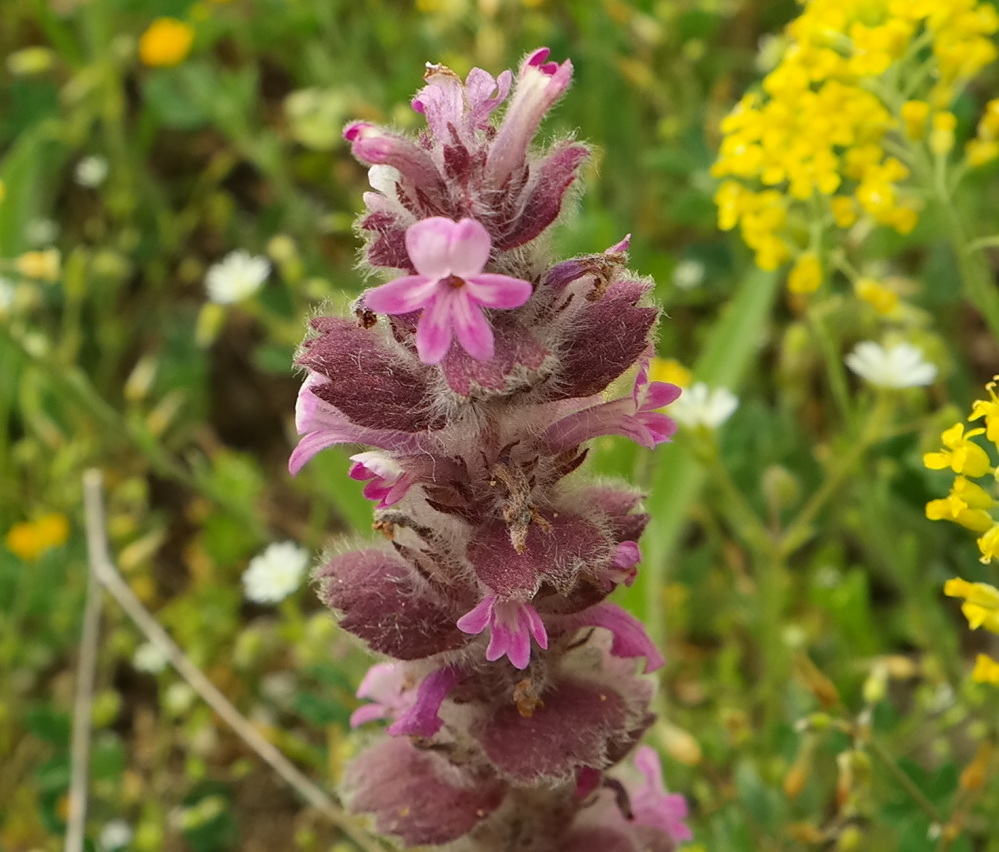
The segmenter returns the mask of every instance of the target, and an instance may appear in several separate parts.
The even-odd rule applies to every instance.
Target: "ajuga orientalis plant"
[[[307,372],[297,403],[297,428],[302,437],[289,462],[293,474],[325,447],[347,443],[371,447],[353,456],[349,476],[364,482],[384,544],[331,556],[317,574],[322,600],[337,614],[340,625],[380,656],[357,691],[366,702],[351,717],[354,727],[383,719],[389,726],[350,764],[342,786],[350,809],[373,815],[377,829],[407,847],[426,845],[487,852],[669,852],[688,836],[684,797],[665,792],[656,751],[639,743],[654,719],[649,709],[655,683],[647,676],[664,662],[637,619],[607,599],[618,585],[633,582],[640,559],[638,540],[650,518],[640,510],[640,494],[619,483],[597,482],[577,473],[592,438],[621,434],[650,449],[672,437],[676,424],[660,410],[680,395],[677,386],[648,380],[658,309],[648,303],[652,283],[626,270],[628,238],[600,253],[554,262],[548,236],[589,149],[568,138],[539,151],[532,143],[542,118],[571,84],[572,64],[550,61],[544,47],[526,56],[516,76],[473,69],[463,81],[447,67],[430,64],[411,106],[425,117],[427,128],[413,138],[361,121],[344,130],[354,156],[369,168],[371,185],[358,226],[365,239],[362,263],[385,281],[361,294],[353,317],[317,316],[296,362]],[[614,399],[609,386],[630,379],[631,392]]]

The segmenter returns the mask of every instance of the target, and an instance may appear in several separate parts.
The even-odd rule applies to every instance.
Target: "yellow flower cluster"
[[[18,523],[10,528],[4,538],[4,543],[8,550],[25,562],[35,561],[44,553],[61,545],[67,540],[69,532],[69,522],[63,514],[51,513],[30,521]]]
[[[973,481],[987,476],[994,487],[997,471],[985,448],[972,439],[982,436],[999,451],[999,399],[996,376],[986,387],[989,399],[975,401],[968,421],[983,421],[985,425],[965,431],[964,423],[958,423],[944,431],[941,438],[943,449],[923,455],[925,467],[936,470],[950,469],[956,475],[948,497],[930,501],[926,506],[926,516],[932,520],[950,520],[976,533],[982,563],[989,563],[999,557],[999,525],[990,513],[997,502],[990,491]],[[962,610],[972,630],[982,627],[999,635],[999,589],[985,583],[973,583],[954,577],[945,584],[944,591],[948,596],[963,598]],[[972,676],[974,680],[999,685],[999,663],[984,655],[979,655]]]
[[[826,225],[849,228],[862,216],[902,233],[910,232],[918,222],[919,201],[905,186],[911,168],[892,152],[894,138],[924,139],[931,151],[945,153],[953,147],[956,119],[946,109],[963,84],[997,56],[990,36],[999,29],[999,16],[992,5],[978,0],[806,0],[802,14],[787,27],[788,44],[778,65],[764,79],[761,92],[748,93],[722,124],[723,141],[712,174],[723,179],[716,196],[721,229],[738,227],[761,267],[770,270],[814,247],[800,244],[815,232],[806,225],[818,217]],[[803,293],[817,285],[811,259],[799,273],[796,288]],[[924,101],[901,89],[912,81],[925,81]],[[982,133],[983,142],[996,141],[999,111]]]

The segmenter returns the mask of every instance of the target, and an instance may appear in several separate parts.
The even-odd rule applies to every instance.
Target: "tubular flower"
[[[559,216],[564,198],[589,150],[569,139],[539,151],[531,142],[544,115],[569,86],[573,67],[542,49],[528,54],[516,75],[473,69],[464,81],[442,65],[430,65],[411,106],[426,119],[426,129],[415,139],[361,121],[344,131],[353,153],[371,172],[359,229],[368,236],[363,264],[383,274],[385,282],[361,294],[354,318],[316,317],[296,362],[305,372],[294,419],[301,438],[288,463],[293,474],[330,446],[361,443],[348,472],[375,502],[375,526],[391,542],[335,555],[316,574],[321,596],[343,627],[387,661],[374,665],[361,684],[352,726],[384,720],[387,729],[347,767],[344,801],[405,847],[437,846],[461,852],[510,849],[544,852],[605,848],[670,851],[687,835],[683,797],[667,793],[650,750],[635,755],[645,783],[628,789],[626,760],[652,722],[650,673],[664,662],[639,621],[606,599],[619,586],[634,582],[641,558],[639,539],[650,518],[639,509],[640,495],[621,486],[562,484],[584,461],[590,439],[619,434],[649,448],[670,439],[677,426],[663,409],[681,393],[675,384],[650,380],[648,364],[659,311],[649,303],[650,283],[627,271],[629,237],[602,251],[556,262],[543,235]],[[609,387],[626,375],[635,376],[630,395],[610,399]]]
[[[992,37],[999,28],[999,17],[990,4],[968,0],[940,4],[850,0],[805,0],[801,14],[786,27],[787,45],[778,63],[763,81],[759,91],[747,94],[721,125],[723,137],[713,174],[722,180],[716,196],[721,229],[738,227],[761,268],[774,269],[806,248],[799,243],[800,220],[819,216],[823,227],[850,228],[861,214],[875,223],[908,234],[919,219],[918,193],[908,186],[909,168],[888,152],[897,143],[926,146],[938,156],[947,156],[954,146],[955,117],[947,108],[968,81],[997,56]],[[967,152],[970,165],[986,162],[994,155],[987,127]],[[789,280],[791,287],[812,287],[817,277],[803,271]],[[913,79],[926,81],[913,92],[899,87]]]

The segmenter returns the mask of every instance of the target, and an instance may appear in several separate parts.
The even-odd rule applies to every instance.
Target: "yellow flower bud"
[[[162,17],[155,20],[142,35],[139,42],[139,53],[141,61],[147,66],[162,67],[175,66],[183,62],[188,56],[192,47],[195,33],[192,26],[175,18]]]
[[[854,289],[858,298],[872,306],[879,314],[886,315],[891,313],[898,305],[899,297],[896,292],[886,287],[873,278],[863,277],[855,282]]]
[[[944,111],[935,113],[932,118],[932,129],[929,139],[930,151],[939,156],[947,155],[954,147],[954,133],[957,122],[956,116],[950,112]]]
[[[927,102],[920,100],[910,100],[903,103],[900,111],[905,133],[908,137],[914,140],[920,140],[925,136],[926,122],[930,112],[930,106]]]
[[[817,254],[811,250],[800,254],[788,277],[788,288],[791,293],[802,294],[814,292],[820,287],[823,281],[823,274],[821,262]]]

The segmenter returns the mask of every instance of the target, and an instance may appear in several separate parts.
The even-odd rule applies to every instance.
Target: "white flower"
[[[9,312],[13,305],[16,293],[16,285],[9,279],[0,276],[0,317]]]
[[[739,405],[739,399],[727,389],[722,387],[711,389],[703,382],[698,382],[683,391],[680,397],[669,406],[669,415],[683,426],[690,428],[704,427],[710,429],[716,429],[729,418]]]
[[[187,682],[179,681],[169,685],[163,694],[162,705],[168,714],[174,717],[180,717],[188,712],[196,697],[194,689]]]
[[[247,599],[260,604],[277,603],[295,591],[301,583],[309,561],[309,554],[299,546],[291,542],[272,544],[261,554],[252,559],[242,578]]]
[[[690,290],[696,288],[703,282],[705,275],[705,267],[703,263],[697,260],[687,259],[678,263],[673,272],[672,279],[673,285],[679,289],[684,290]]]
[[[210,267],[206,276],[205,286],[209,299],[216,304],[231,304],[248,298],[259,289],[270,273],[270,263],[264,257],[252,256],[246,251],[241,249],[230,253],[220,262]]]
[[[35,218],[27,222],[25,229],[25,239],[30,245],[38,247],[48,246],[56,240],[59,234],[59,226],[55,221],[45,218]]]
[[[156,674],[164,670],[168,661],[166,655],[156,646],[150,643],[145,643],[136,649],[132,659],[133,665],[136,670],[146,672],[152,674]]]
[[[75,180],[81,186],[88,188],[96,188],[104,182],[109,172],[109,164],[105,158],[94,155],[82,158],[77,164],[74,173]]]
[[[120,819],[116,819],[106,824],[100,833],[98,840],[99,848],[108,852],[126,847],[132,840],[134,833],[128,823]]]
[[[853,351],[845,357],[845,363],[855,374],[876,387],[887,389],[893,389],[930,385],[936,376],[938,367],[924,360],[923,352],[917,347],[907,342],[897,343],[886,349],[876,342],[866,341],[857,344]]]

